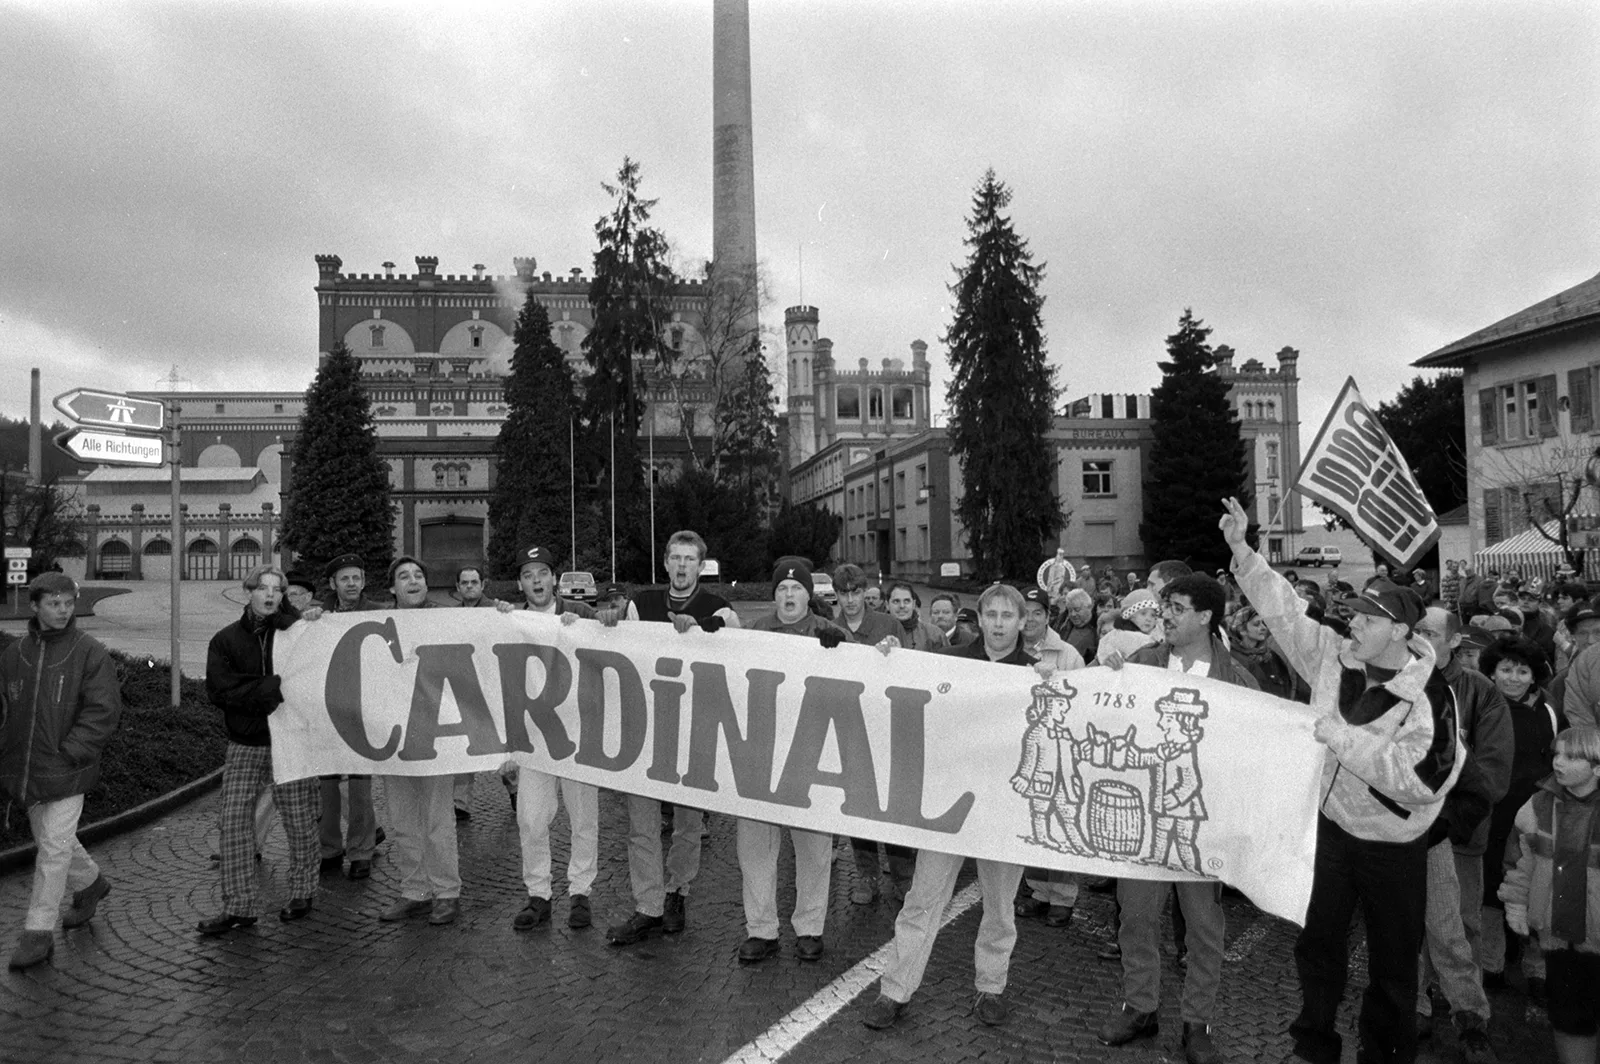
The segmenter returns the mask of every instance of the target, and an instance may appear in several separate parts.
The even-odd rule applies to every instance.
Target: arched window
[[[117,579],[131,572],[132,554],[130,545],[122,540],[114,539],[106,542],[100,547],[100,573],[103,578]]]
[[[892,393],[891,415],[896,420],[910,420],[914,418],[914,402],[912,389],[907,387],[896,387]]]
[[[152,539],[145,545],[143,554],[147,557],[170,557],[172,552],[170,541],[165,539]]]
[[[839,420],[859,420],[861,416],[860,398],[859,389],[852,387],[843,387],[838,390],[836,416]]]

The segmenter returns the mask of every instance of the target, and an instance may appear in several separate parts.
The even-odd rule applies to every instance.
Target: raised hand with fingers
[[[1236,498],[1230,497],[1223,500],[1225,512],[1218,524],[1228,545],[1237,556],[1249,551],[1246,535],[1250,519]]]

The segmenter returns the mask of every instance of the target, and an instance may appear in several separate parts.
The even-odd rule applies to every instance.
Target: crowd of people
[[[1378,570],[1359,591],[1334,573],[1320,584],[1275,570],[1245,542],[1246,514],[1230,499],[1220,526],[1233,564],[1212,576],[1168,560],[1139,575],[1072,566],[1060,551],[1029,586],[989,585],[969,607],[951,591],[922,597],[907,581],[879,582],[853,563],[832,570],[837,604],[822,601],[807,559],[781,558],[772,575],[772,611],[745,625],[730,603],[698,581],[707,546],[692,530],[673,533],[664,552],[667,585],[631,594],[612,584],[594,607],[557,595],[558,557],[539,544],[516,555],[520,604],[488,597],[481,569],[456,573],[458,607],[541,612],[574,622],[663,625],[661,638],[744,626],[835,646],[852,641],[888,654],[948,655],[1036,670],[1045,689],[1076,668],[1141,666],[1204,676],[1310,705],[1324,754],[1312,898],[1295,950],[1302,1006],[1290,1029],[1299,1058],[1330,1064],[1342,1053],[1335,1020],[1346,986],[1354,914],[1365,922],[1369,976],[1360,1011],[1361,1060],[1407,1062],[1445,1016],[1470,1064],[1491,1061],[1488,994],[1517,969],[1529,996],[1546,1004],[1560,1060],[1593,1064],[1600,1005],[1600,823],[1600,607],[1575,578],[1543,584],[1447,562],[1443,577]],[[387,838],[399,889],[376,919],[448,925],[459,918],[461,889],[455,823],[470,816],[473,776],[382,777],[386,828],[377,827],[371,776],[273,781],[270,717],[284,699],[273,656],[276,633],[334,612],[432,608],[426,562],[403,555],[387,568],[385,597],[370,596],[364,560],[345,554],[315,579],[263,566],[244,580],[245,609],[210,641],[205,684],[228,732],[220,811],[221,911],[199,922],[198,934],[215,937],[257,923],[261,904],[258,859],[274,812],[288,842],[286,923],[311,915],[322,876],[370,879],[375,848]],[[115,669],[102,646],[72,623],[78,587],[62,574],[42,574],[29,588],[34,615],[27,633],[0,653],[0,784],[26,808],[38,847],[32,896],[11,968],[29,968],[51,957],[55,928],[87,925],[112,886],[75,837],[83,802],[122,710]],[[1097,1034],[1110,1047],[1156,1034],[1161,982],[1160,917],[1169,904],[1182,967],[1183,1050],[1192,1064],[1223,1060],[1213,1035],[1226,929],[1218,881],[1088,883],[1116,891],[1116,932],[1100,955],[1122,964],[1122,1001]],[[854,837],[852,903],[897,905],[894,938],[877,995],[861,1016],[868,1028],[891,1029],[918,989],[964,857]],[[588,928],[599,853],[598,788],[510,763],[500,773],[517,820],[526,902],[511,927],[528,933],[553,920],[552,822],[563,808],[571,826],[565,897],[567,926]],[[702,811],[629,795],[627,859],[634,911],[604,932],[618,948],[685,929],[705,831]],[[1018,917],[1059,929],[1071,923],[1082,876],[979,859],[982,914],[974,946],[974,1015],[986,1025],[1007,1022],[1005,994]],[[755,965],[781,953],[777,877],[783,829],[743,818],[735,826],[747,934],[737,961]],[[789,829],[795,859],[794,956],[805,963],[823,957],[835,839],[827,833]],[[1181,757],[1190,724],[1179,711],[1162,728],[1175,754],[1154,763],[1167,805],[1154,824],[1156,847],[1187,869],[1193,857],[1193,748]],[[1043,719],[1011,785],[1045,813],[1054,778]]]

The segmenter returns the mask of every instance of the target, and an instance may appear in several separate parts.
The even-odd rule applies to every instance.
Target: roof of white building
[[[116,467],[100,466],[85,475],[82,480],[87,483],[121,482],[126,483],[167,483],[170,479],[170,469],[165,466],[158,468]],[[181,470],[181,481],[185,483],[210,483],[249,482],[264,475],[260,467],[250,466],[222,467],[185,467]]]
[[[1416,361],[1413,366],[1438,368],[1458,366],[1469,356],[1491,347],[1544,333],[1549,333],[1600,320],[1600,274],[1443,347]]]

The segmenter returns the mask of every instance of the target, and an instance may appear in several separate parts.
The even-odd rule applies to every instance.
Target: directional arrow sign
[[[65,451],[83,461],[99,463],[158,467],[164,463],[164,447],[162,439],[142,436],[129,436],[76,429],[55,436],[54,442]]]
[[[88,389],[75,389],[53,398],[53,405],[68,417],[83,424],[109,427],[135,432],[158,432],[164,428],[165,407],[161,402]]]

